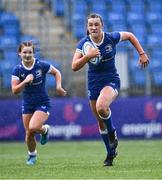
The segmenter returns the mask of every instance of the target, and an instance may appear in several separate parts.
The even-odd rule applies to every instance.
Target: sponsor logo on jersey
[[[40,69],[36,71],[36,78],[38,78],[42,76],[42,72],[41,69]]]
[[[41,106],[42,109],[46,109],[46,106]]]
[[[105,49],[107,53],[113,52],[112,51],[113,49],[111,44],[109,44],[105,46]]]
[[[24,72],[23,74],[20,75],[23,79],[25,76]]]

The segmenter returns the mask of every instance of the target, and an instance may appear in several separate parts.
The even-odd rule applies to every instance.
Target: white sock
[[[45,130],[43,134],[46,134],[47,132],[47,127],[44,125],[43,127]]]
[[[33,152],[28,151],[29,156],[30,155],[34,155],[33,156],[37,155],[37,150],[36,150]]]

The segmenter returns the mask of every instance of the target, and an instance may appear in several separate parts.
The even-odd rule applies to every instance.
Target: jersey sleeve
[[[49,63],[42,61],[41,62],[43,71],[45,74],[50,72],[51,70],[51,65]]]
[[[109,33],[109,35],[112,41],[116,44],[119,42],[121,37],[120,38],[120,33],[118,32],[113,32]]]
[[[15,79],[19,80],[20,79],[19,74],[19,69],[17,65],[13,70],[12,73],[12,77],[11,75],[12,80]]]
[[[76,51],[82,53],[82,50],[83,44],[81,40],[76,46]]]
[[[80,54],[84,54],[83,51],[83,46],[86,41],[88,41],[88,36],[86,36],[80,40],[76,46],[76,51],[82,53]]]

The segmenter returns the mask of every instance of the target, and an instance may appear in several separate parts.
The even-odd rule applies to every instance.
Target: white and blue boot
[[[40,141],[41,145],[44,145],[48,142],[49,138],[49,130],[50,126],[46,124],[46,125],[43,126],[46,128],[46,129],[44,134],[41,134]]]

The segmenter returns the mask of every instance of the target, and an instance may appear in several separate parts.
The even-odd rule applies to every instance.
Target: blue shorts
[[[108,86],[112,87],[117,94],[118,94],[118,93],[120,89],[120,81],[112,81],[114,82],[110,82],[104,85],[99,87],[96,89],[92,89],[88,90],[88,96],[89,100],[97,100],[98,96],[100,95],[100,91],[106,86]]]
[[[48,114],[49,116],[50,105],[48,104],[44,104],[40,105],[22,105],[22,114],[32,114],[36,111],[38,111],[36,110],[42,111]]]

